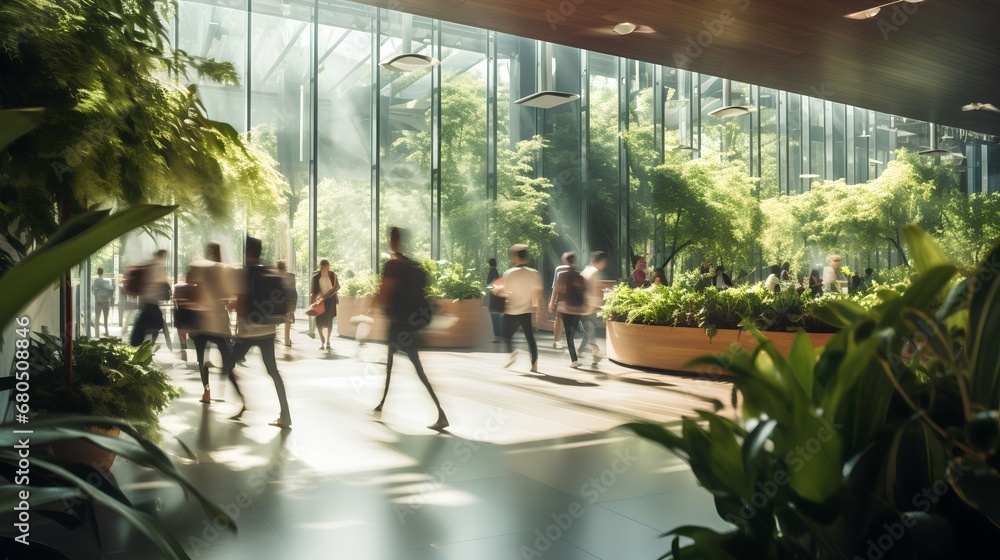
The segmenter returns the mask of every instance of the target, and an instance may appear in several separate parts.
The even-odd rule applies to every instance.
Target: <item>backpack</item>
[[[432,307],[426,296],[425,289],[427,282],[427,277],[426,273],[419,263],[409,259],[400,259],[399,274],[395,292],[391,295],[388,313],[393,320],[406,323],[417,330],[422,330],[429,324],[432,314]]]
[[[192,284],[182,282],[174,285],[173,290],[174,300],[176,308],[174,312],[174,321],[176,328],[184,330],[194,330],[198,328],[200,324],[201,311],[195,308],[195,304],[199,298],[200,285],[196,284]]]
[[[286,314],[292,312],[295,307],[295,295],[294,290],[289,290],[285,276],[273,270],[259,266],[248,267],[248,318],[251,323],[266,325],[275,325],[284,323]]]
[[[140,295],[145,285],[148,269],[144,264],[139,266],[131,266],[126,269],[122,284],[122,290],[126,295],[135,296]]]
[[[565,299],[567,304],[572,307],[580,307],[584,305],[586,297],[586,281],[580,272],[575,269],[571,268],[561,273],[561,280],[565,286]]]

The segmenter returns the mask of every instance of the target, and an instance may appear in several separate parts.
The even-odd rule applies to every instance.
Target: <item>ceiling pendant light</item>
[[[631,33],[635,30],[637,26],[635,24],[627,22],[622,22],[617,24],[613,27],[613,31],[620,35],[627,35]]]
[[[737,106],[731,105],[731,83],[729,79],[723,79],[722,82],[722,104],[723,106],[708,113],[710,115],[719,118],[725,118],[749,114],[750,110],[747,106]]]
[[[985,103],[977,102],[967,104],[962,107],[962,111],[976,111],[981,110],[995,112],[1000,112],[1000,111],[997,107],[990,103]]]
[[[549,109],[581,98],[578,94],[549,90],[545,90],[524,97],[515,101],[516,104],[543,109]]]
[[[953,152],[938,147],[937,128],[936,124],[930,123],[930,149],[918,152],[919,155],[926,156],[957,157],[964,157],[962,154]],[[944,139],[949,139],[952,137],[947,135],[941,138]]]
[[[550,89],[554,72],[552,45],[548,43],[544,43],[543,66],[541,76],[542,90],[514,101],[514,104],[541,109],[550,109],[579,99],[580,95],[574,93],[562,92]]]
[[[397,72],[410,72],[430,67],[439,65],[440,61],[431,56],[414,53],[404,53],[392,57],[378,64],[384,69]]]
[[[902,2],[914,4],[923,2],[925,0],[894,0],[894,1],[864,10],[845,15],[844,17],[849,19],[862,20],[873,18],[880,13],[881,9],[888,6]]]

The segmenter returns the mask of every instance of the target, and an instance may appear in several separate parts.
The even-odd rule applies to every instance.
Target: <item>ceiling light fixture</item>
[[[737,106],[731,105],[731,83],[729,79],[723,79],[722,82],[723,95],[722,100],[722,107],[709,112],[709,115],[719,118],[725,118],[749,114],[750,110],[747,106]]]
[[[799,177],[801,179],[813,179],[820,178],[820,174],[815,174],[809,173],[811,174],[800,174]]]
[[[881,161],[874,159],[869,159],[869,164],[879,165],[883,165],[884,163]]]
[[[410,72],[421,69],[439,65],[441,62],[433,57],[421,54],[411,53],[404,53],[393,57],[384,61],[379,64],[384,69],[397,72]]]
[[[880,10],[885,7],[902,2],[914,4],[923,2],[925,0],[894,0],[894,1],[871,8],[845,15],[844,17],[849,19],[862,20],[873,18],[880,13]]]
[[[930,149],[917,152],[919,155],[926,156],[943,156],[950,157],[954,155],[953,153],[948,150],[938,148],[937,128],[936,124],[932,123],[930,125]]]
[[[542,109],[549,109],[580,99],[580,95],[573,93],[557,91],[551,88],[554,83],[555,66],[554,51],[551,43],[543,43],[543,56],[540,80],[542,90],[514,101],[515,104]]]
[[[629,22],[622,22],[617,24],[613,28],[614,32],[620,35],[627,35],[633,32],[638,27],[634,24]]]
[[[985,103],[977,102],[967,104],[962,107],[962,111],[975,111],[982,110],[994,112],[1000,112],[1000,111],[997,107],[990,103]]]
[[[545,109],[551,108],[579,99],[581,95],[556,91],[547,90],[532,94],[517,100],[514,103],[530,107]]]

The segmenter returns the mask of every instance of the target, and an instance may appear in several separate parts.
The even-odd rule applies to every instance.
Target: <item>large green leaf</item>
[[[852,341],[849,345],[847,355],[840,364],[836,375],[824,392],[822,408],[827,416],[833,418],[837,417],[838,408],[842,400],[858,379],[865,373],[871,374],[878,371],[872,366],[877,363],[874,361],[875,353],[885,341],[879,337],[873,335],[859,344]]]
[[[28,108],[24,109],[16,109],[0,110],[0,151],[2,151],[11,143],[19,137],[37,127],[41,122],[42,115],[44,109],[38,108]]]
[[[911,260],[920,273],[924,273],[936,267],[951,265],[952,263],[940,246],[925,231],[913,224],[908,224],[901,229],[907,247],[911,255]]]
[[[73,266],[100,248],[129,231],[160,218],[172,212],[176,207],[140,204],[108,216],[68,239],[62,237],[58,230],[54,236],[56,243],[50,242],[33,252],[0,278],[0,323],[0,327],[6,326],[24,306]],[[79,223],[72,221],[74,228]]]
[[[117,498],[109,495],[63,467],[43,459],[35,458],[32,463],[33,467],[43,469],[64,480],[82,491],[91,497],[97,502],[107,507],[120,515],[144,534],[169,558],[173,560],[190,560],[181,543],[165,527],[162,523],[149,514],[129,505],[124,504]]]
[[[812,346],[812,342],[804,330],[799,329],[788,356],[787,363],[793,378],[797,380],[804,393],[811,401],[814,397],[813,391],[814,379],[813,369],[816,361],[816,354]]]
[[[969,327],[967,345],[971,370],[970,399],[988,409],[1000,409],[1000,346],[997,342],[997,335],[1000,331],[1000,267],[1000,246],[996,246],[979,266],[974,278],[969,281],[972,294],[969,309]]]
[[[33,445],[46,445],[56,441],[71,439],[83,440],[133,462],[155,469],[174,480],[186,491],[194,495],[199,501],[203,509],[213,518],[220,518],[231,530],[236,530],[235,522],[223,511],[199,491],[178,469],[161,449],[141,436],[129,423],[121,420],[89,416],[50,414],[32,421],[33,433],[31,437]],[[134,439],[135,443],[122,439],[84,430],[84,428],[93,426],[108,428],[116,427]],[[11,430],[0,430],[0,449],[12,449],[17,441],[17,434],[13,434]]]
[[[1000,528],[1000,473],[986,464],[970,456],[966,456],[956,460],[948,469],[948,476],[959,496],[965,501],[980,511],[996,525]]]
[[[868,315],[867,310],[855,302],[847,300],[834,300],[823,304],[815,310],[815,316],[820,320],[832,326],[843,329],[848,328],[860,320]]]

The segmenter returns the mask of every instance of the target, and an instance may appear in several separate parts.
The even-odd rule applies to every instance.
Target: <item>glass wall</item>
[[[308,4],[255,0],[249,14],[246,0],[181,0],[170,24],[178,46],[191,53],[234,63],[240,85],[217,85],[194,79],[209,117],[232,124],[270,157],[289,185],[277,215],[260,216],[234,207],[230,223],[178,223],[167,227],[179,278],[207,240],[222,239],[228,258],[238,262],[245,232],[265,239],[265,261],[285,258],[299,275],[300,294],[317,259],[330,258],[336,271],[358,273],[377,268],[387,253],[386,231],[393,224],[408,229],[410,256],[454,261],[481,271],[484,260],[495,255],[505,268],[510,244],[526,242],[548,280],[563,251],[605,250],[613,257],[604,278],[622,278],[640,254],[659,264],[664,259],[664,214],[652,212],[653,169],[660,164],[702,158],[755,177],[762,198],[805,192],[816,181],[843,179],[853,185],[879,177],[901,146],[915,152],[930,147],[930,124],[816,98],[672,68],[336,0]],[[938,126],[937,145],[954,153],[966,192],[996,191],[1000,186],[997,144],[984,135]],[[577,94],[581,99],[550,109],[535,109],[515,101],[546,88]],[[406,52],[427,55],[441,63],[405,73],[378,64]],[[746,114],[722,118],[709,114],[722,105],[727,86],[731,104],[747,107]],[[115,248],[90,265],[114,269]],[[685,255],[687,267],[701,255]]]

